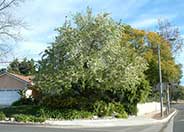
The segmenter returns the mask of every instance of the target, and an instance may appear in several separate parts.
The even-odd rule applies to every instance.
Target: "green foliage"
[[[119,114],[119,113],[114,116],[117,118],[127,118],[128,116],[126,112],[124,110],[124,113]]]
[[[88,119],[92,118],[94,114],[91,112],[86,111],[84,110],[66,109],[49,108],[40,106],[33,106],[25,105],[23,106],[13,106],[6,108],[4,108],[0,109],[7,117],[14,117],[16,121],[29,122],[42,122],[46,119],[48,118],[63,119],[71,120],[72,119]]]
[[[125,110],[124,106],[122,104],[113,102],[114,103],[110,103],[114,105],[113,109],[114,107],[113,113],[115,113],[115,117],[120,118],[128,118],[128,115],[126,111]]]
[[[12,106],[18,106],[23,105],[22,100],[18,100],[14,102],[13,101]]]
[[[137,107],[137,103],[132,103],[130,104],[125,104],[125,110],[128,114],[129,115],[137,115],[138,110]]]
[[[136,49],[136,52],[140,54],[143,58],[144,57],[149,65],[147,71],[146,69],[145,74],[147,77],[148,82],[149,80],[150,85],[154,87],[154,86],[158,84],[159,80],[158,71],[158,55],[157,46],[160,45],[161,49],[161,62],[162,72],[163,82],[179,82],[182,76],[181,66],[180,64],[176,64],[175,60],[173,56],[171,48],[172,48],[171,44],[161,36],[154,32],[146,32],[143,30],[134,29],[129,26],[125,26],[124,34],[123,39],[126,40],[127,40],[132,47]]]
[[[15,118],[15,121],[22,122],[28,122],[29,120],[29,116],[22,114],[17,114],[12,116]]]
[[[5,120],[6,119],[6,115],[1,111],[0,112],[0,120]]]
[[[76,107],[81,104],[79,103],[81,102],[77,102],[80,101],[76,99],[78,98],[67,97],[69,98],[62,98],[59,96],[44,96],[42,100],[42,104],[48,106],[48,107],[59,108],[70,108]],[[82,102],[82,99],[81,100]]]
[[[66,21],[64,25],[57,29],[58,33],[55,42],[53,42],[50,48],[46,49],[39,64],[38,72],[35,77],[35,84],[38,90],[42,95],[40,102],[48,106],[57,107],[64,107],[76,109],[84,109],[91,110],[93,105],[96,101],[105,100],[109,102],[113,100],[116,102],[125,102],[131,104],[135,101],[138,103],[146,98],[150,90],[149,84],[143,86],[142,82],[145,78],[144,72],[147,68],[147,64],[143,57],[136,53],[135,49],[126,44],[129,42],[124,39],[122,41],[122,36],[126,36],[121,31],[125,31],[124,27],[110,18],[108,14],[98,14],[97,16],[93,16],[91,10],[88,8],[86,14],[77,13],[73,18],[72,25],[70,21]],[[52,101],[46,100],[49,96]],[[126,98],[121,96],[126,93]],[[60,104],[59,100],[65,100]],[[77,106],[75,105],[80,102],[83,102]],[[89,104],[85,103],[89,101]]]
[[[38,106],[27,105],[24,105],[20,106],[13,106],[0,109],[0,111],[2,111],[7,117],[11,117],[13,115],[18,114],[33,115],[37,115],[37,111],[39,111],[40,107]]]
[[[13,60],[9,65],[8,67],[8,71],[12,73],[20,74],[25,75],[33,75],[35,73],[35,69],[36,67],[33,59],[29,60],[28,61],[25,57],[23,61],[19,61],[18,59]]]
[[[110,114],[111,114],[110,109],[106,103],[107,102],[101,101],[97,102],[94,104],[94,111],[97,115],[101,117],[102,116],[106,116]],[[110,113],[109,114],[109,112],[110,112]]]
[[[146,101],[149,102],[153,102],[154,101],[159,102],[160,100],[160,95],[159,91],[152,91],[149,95]]]
[[[44,122],[45,120],[46,119],[42,117],[38,117],[30,115],[18,114],[16,114],[11,117],[14,117],[15,121],[22,122]]]
[[[142,103],[146,102],[146,100],[151,91],[151,87],[148,81],[146,80],[142,80],[140,86],[139,84],[138,89],[136,94],[136,98],[137,102],[142,102]]]
[[[184,87],[183,86],[179,86],[179,87],[172,89],[171,94],[172,101],[173,100],[175,101],[180,100],[184,100]]]
[[[18,93],[21,97],[20,99],[12,103],[12,106],[16,106],[27,105],[32,105],[36,104],[36,101],[33,100],[33,98],[27,98],[26,95],[26,91],[24,88],[23,90],[19,90]]]
[[[22,98],[12,103],[12,106],[16,106],[29,105],[35,105],[38,103],[31,98]]]
[[[94,106],[94,111],[97,115],[101,117],[106,116],[110,116],[115,115],[115,117],[122,118],[126,118],[128,117],[127,113],[126,113],[124,108],[122,104],[114,102],[110,103],[107,103],[103,101],[99,101],[95,103]]]
[[[18,93],[21,97],[21,99],[26,99],[26,90],[28,89],[22,89],[24,90],[19,90]]]
[[[38,111],[38,115],[42,117],[50,118],[59,119],[73,120],[74,119],[87,119],[92,118],[93,114],[90,112],[82,110],[78,111],[80,110],[68,109],[53,109],[44,107],[42,108]]]

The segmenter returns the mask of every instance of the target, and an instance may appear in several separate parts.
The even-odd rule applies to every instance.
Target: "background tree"
[[[77,13],[73,19],[72,24],[68,21],[61,27],[57,30],[59,33],[51,47],[46,50],[39,64],[39,70],[35,78],[35,84],[37,88],[42,94],[43,98],[39,100],[43,102],[46,97],[45,105],[49,105],[53,107],[76,108],[82,109],[83,108],[90,110],[96,102],[103,101],[107,103],[120,102],[125,108],[128,113],[132,114],[136,114],[136,106],[138,102],[145,100],[150,90],[149,84],[145,79],[144,72],[147,68],[147,63],[139,54],[135,52],[135,49],[129,47],[126,40],[122,40],[122,31],[124,30],[123,26],[114,21],[106,14],[98,14],[97,16],[93,16],[91,11],[89,8],[86,14]]]
[[[17,6],[24,0],[0,0],[0,56],[2,56],[8,53],[11,48],[8,46],[7,41],[8,40],[13,40],[18,41],[16,40],[20,39],[20,31],[24,26],[25,25],[21,19],[17,18],[14,17],[14,13],[12,9],[13,8],[16,6]]]
[[[154,32],[146,32],[143,30],[134,29],[129,26],[125,26],[125,36],[127,36],[122,38],[122,39],[126,39],[132,47],[133,48],[135,48],[137,53],[138,53],[147,60],[148,64],[149,64],[148,68],[145,72],[146,76],[147,76],[147,80],[149,80],[151,86],[154,87],[159,82],[158,69],[158,56],[157,45],[159,44],[161,48],[161,63],[163,79],[164,82],[180,82],[180,80],[182,76],[181,66],[180,64],[176,64],[175,60],[173,56],[172,48],[170,42],[166,40],[166,39]]]
[[[25,75],[34,75],[35,71],[35,64],[33,59],[29,60],[28,61],[25,57],[23,61],[19,61],[18,59],[13,60],[9,65],[8,67],[8,71],[12,73],[20,74]]]
[[[176,101],[177,102],[179,100],[184,100],[184,87],[180,85],[176,88],[174,89],[172,89],[171,96],[172,100]]]
[[[6,72],[6,68],[1,68],[0,70],[0,74],[4,74],[2,73]]]
[[[168,41],[169,44],[173,53],[175,53],[183,48],[184,43],[183,39],[180,34],[179,28],[174,25],[166,19],[159,19],[158,22],[158,26],[159,34],[167,41]]]

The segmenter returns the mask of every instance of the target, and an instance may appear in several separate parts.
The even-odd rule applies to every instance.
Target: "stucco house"
[[[20,99],[21,96],[20,96],[18,92],[19,92],[19,90],[27,89],[28,87],[28,86],[32,85],[31,76],[24,76],[10,73],[6,72],[4,72],[0,74],[0,105],[10,105],[14,102]]]

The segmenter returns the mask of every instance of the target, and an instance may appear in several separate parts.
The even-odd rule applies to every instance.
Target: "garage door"
[[[0,105],[10,105],[14,102],[20,99],[20,94],[19,96],[18,91],[0,91]]]

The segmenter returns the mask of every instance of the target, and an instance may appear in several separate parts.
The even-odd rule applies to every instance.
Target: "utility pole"
[[[167,103],[167,114],[171,113],[170,112],[170,97],[169,93],[171,92],[169,92],[170,86],[170,82],[169,85],[167,83],[166,89]]]
[[[163,109],[163,93],[162,80],[161,66],[160,52],[160,46],[158,43],[158,60],[159,74],[159,79],[160,83],[159,81],[160,91],[160,112],[162,118],[164,116]]]

